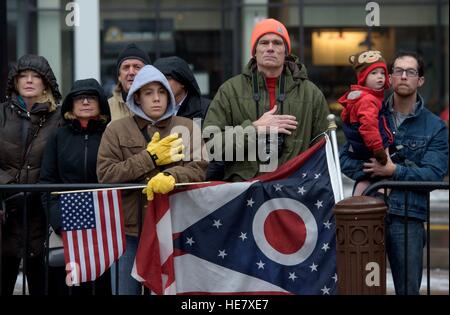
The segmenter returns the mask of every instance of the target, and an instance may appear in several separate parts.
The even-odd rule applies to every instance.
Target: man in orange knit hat
[[[215,126],[219,127],[222,133],[214,134],[214,138],[223,136],[226,126],[240,126],[244,128],[235,128],[236,133],[247,127],[254,128],[259,141],[263,136],[268,138],[268,131],[276,132],[277,145],[270,145],[268,140],[267,147],[278,148],[270,152],[270,159],[274,158],[276,154],[278,159],[276,167],[308,149],[317,136],[327,130],[328,123],[326,118],[329,113],[328,103],[322,93],[312,82],[308,80],[306,68],[291,52],[291,43],[288,31],[282,23],[274,19],[264,19],[255,25],[251,39],[251,53],[252,57],[242,73],[226,81],[219,89],[208,110],[204,123],[204,128]],[[267,160],[263,161],[247,159],[243,161],[225,161],[223,178],[210,178],[231,181],[242,181],[261,174],[261,164],[267,164]],[[236,139],[248,139],[244,135],[236,134]],[[234,142],[233,150],[238,146]],[[243,145],[248,149],[248,142]],[[226,143],[227,150],[230,143]]]

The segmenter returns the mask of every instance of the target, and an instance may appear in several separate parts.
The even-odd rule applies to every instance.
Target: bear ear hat
[[[356,55],[355,57],[355,55],[351,55],[349,58],[349,62],[353,65],[355,62]]]

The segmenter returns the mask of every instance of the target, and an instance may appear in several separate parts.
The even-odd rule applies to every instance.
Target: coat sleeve
[[[200,148],[196,148],[195,145],[196,143],[193,138],[192,135],[201,135],[200,127],[193,122],[192,127],[190,134],[191,136],[190,140],[189,159],[183,165],[179,165],[169,168],[164,171],[175,177],[177,183],[200,182],[205,180],[206,176],[206,171],[208,163],[203,154],[205,145],[202,140]],[[197,129],[197,131],[193,131],[193,129]]]
[[[404,181],[441,181],[447,172],[448,168],[449,155],[448,138],[448,130],[442,121],[438,121],[439,126],[436,133],[432,137],[421,161],[415,165],[408,166],[404,165],[396,164],[396,169],[393,175],[393,180]]]
[[[231,83],[227,82],[221,86],[210,104],[204,121],[203,130],[204,135],[209,147],[222,148],[222,161],[227,153],[234,156],[236,152],[246,152],[248,148],[254,148],[256,144],[257,138],[256,128],[252,125],[252,121],[249,119],[244,120],[238,125],[233,121],[232,110],[239,110],[239,107],[233,106],[232,102],[236,102],[239,98],[234,94],[235,92]],[[232,132],[227,132],[226,128],[231,126],[235,128],[228,129]]]
[[[106,129],[102,137],[99,149],[97,161],[97,175],[100,183],[123,183],[140,181],[144,176],[155,168],[155,166],[148,152],[144,149],[131,157],[125,158],[120,145],[118,134],[113,125],[109,125]]]
[[[379,123],[378,117],[380,109],[375,100],[370,97],[363,97],[359,103],[354,105],[358,106],[356,107],[358,121],[360,122],[359,132],[367,148],[372,152],[378,150],[383,149],[383,143],[380,132],[378,127]]]
[[[57,132],[54,132],[49,138],[47,142],[44,150],[40,173],[39,184],[52,184],[63,183],[59,173],[58,168],[58,161],[57,157],[58,151],[57,138]],[[54,229],[58,234],[61,228],[61,214],[58,203],[60,197],[46,193],[41,193],[41,199],[44,209],[49,209],[49,221],[53,229]]]

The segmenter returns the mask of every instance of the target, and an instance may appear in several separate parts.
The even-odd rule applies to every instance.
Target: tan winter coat
[[[111,117],[111,121],[114,121],[125,117],[129,117],[133,116],[133,114],[129,109],[122,97],[122,89],[120,84],[119,82],[114,90],[113,95],[112,97],[108,99],[109,106],[110,106]]]
[[[192,161],[193,156],[200,159],[199,151],[194,152],[193,141],[193,129],[196,128],[197,137],[201,140],[201,132],[191,119],[174,116],[153,125],[149,122],[136,116],[119,119],[109,124],[103,135],[98,154],[97,169],[98,178],[100,183],[146,183],[154,176],[162,171],[169,173],[175,177],[177,183],[204,181],[208,161],[202,160]],[[189,144],[186,138],[184,144],[186,148],[184,153],[186,157],[190,156],[189,161],[182,161],[159,167],[155,165],[146,149],[148,143],[141,132],[142,128],[147,128],[150,139],[157,130],[161,134],[161,139],[173,133],[172,129],[178,126],[186,126],[190,133]],[[139,199],[141,199],[143,207],[142,223],[144,221],[147,204],[146,196],[139,190],[122,192],[122,206],[124,213],[125,234],[137,236],[138,232],[138,215]]]

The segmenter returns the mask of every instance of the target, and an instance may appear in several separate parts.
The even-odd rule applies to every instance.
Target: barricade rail
[[[409,192],[418,191],[428,194],[427,203],[427,265],[427,294],[430,295],[430,192],[437,190],[449,190],[449,182],[409,182],[389,181],[385,180],[373,184],[364,191],[363,195],[371,195],[383,188],[385,197],[387,196],[387,190],[392,189],[404,191],[405,201],[405,223],[408,220],[408,212],[407,197]],[[136,183],[132,184],[127,184],[30,184],[22,185],[16,184],[4,185],[0,185],[0,199],[2,203],[0,206],[0,284],[2,283],[2,265],[1,261],[2,245],[2,231],[3,221],[1,217],[5,208],[2,196],[6,193],[23,192],[26,194],[34,192],[45,193],[68,191],[123,188],[141,185]],[[48,272],[49,248],[45,245],[45,293],[48,294]],[[26,259],[23,259],[23,271],[22,294],[26,295]],[[25,226],[24,233],[24,239],[28,239],[27,218],[27,205],[25,202],[24,209],[24,221]],[[139,210],[138,219],[139,233],[142,225],[142,214]],[[46,223],[48,229],[49,225],[48,219],[49,215],[49,210],[47,205],[46,214]],[[26,244],[23,257],[27,257],[28,253],[27,241]],[[409,225],[405,224],[405,237],[407,235]],[[408,252],[407,241],[405,244],[405,256]],[[116,291],[118,286],[118,274],[116,274]],[[47,233],[46,245],[49,243],[49,233]],[[407,279],[405,276],[405,287],[407,290]],[[405,265],[405,274],[407,274],[407,265]],[[2,289],[0,285],[0,296]],[[93,292],[95,292],[95,287],[93,287]]]

